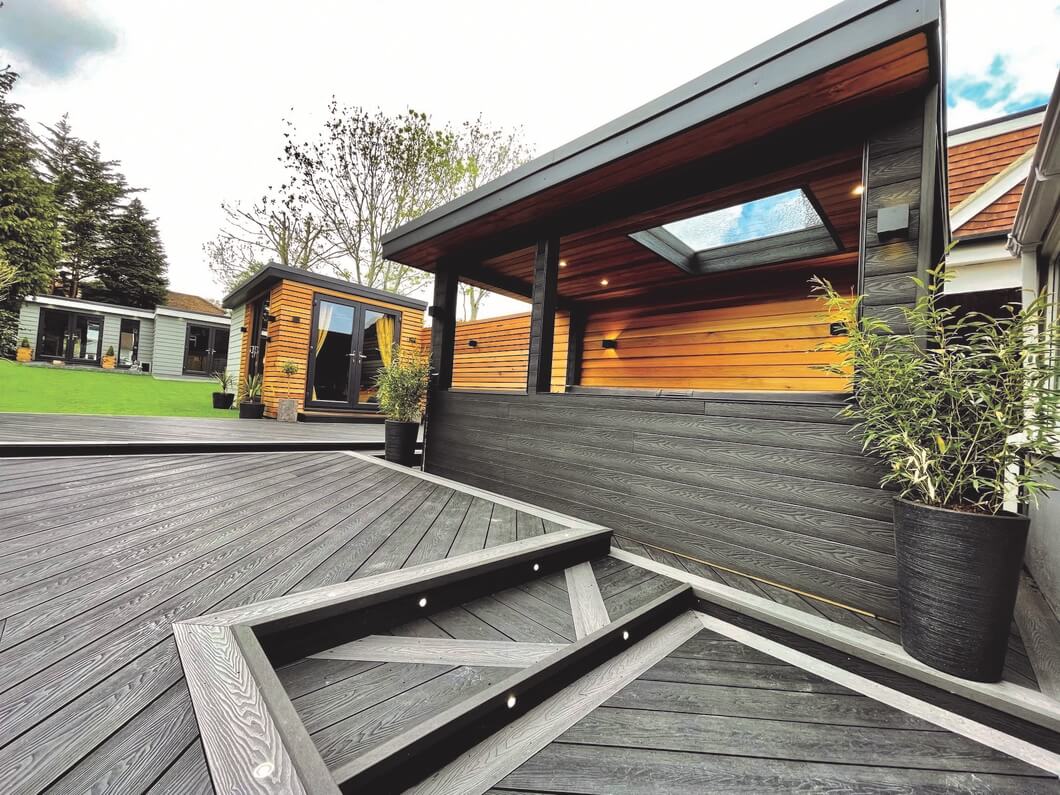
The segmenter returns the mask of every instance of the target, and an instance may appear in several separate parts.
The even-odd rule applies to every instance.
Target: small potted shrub
[[[16,352],[16,361],[21,362],[29,362],[32,358],[32,352],[28,338],[22,338]]]
[[[231,386],[232,378],[231,374],[226,370],[222,370],[214,373],[213,377],[218,382],[221,391],[212,393],[213,408],[216,409],[226,410],[231,408],[233,404],[235,396],[229,391]]]
[[[854,419],[866,450],[876,454],[888,468],[881,485],[895,488],[894,519],[902,645],[911,656],[946,673],[979,681],[997,681],[1001,678],[1030,519],[1005,508],[1021,493],[1033,499],[1048,489],[1045,476],[1058,468],[1049,458],[1060,452],[1060,328],[1045,329],[1047,302],[1042,296],[1025,307],[1016,304],[1005,307],[997,318],[976,312],[965,313],[941,303],[944,273],[932,271],[930,285],[916,280],[924,292],[913,308],[903,311],[912,334],[894,334],[886,322],[859,314],[860,298],[841,297],[827,282],[815,280],[831,311],[840,317],[846,337],[835,348],[846,353],[855,373],[850,401],[841,413]]]
[[[276,419],[282,422],[297,422],[298,416],[297,400],[290,397],[290,379],[299,372],[299,367],[297,363],[286,359],[281,365],[281,371],[285,377],[285,384],[286,388],[285,393],[287,397],[280,399],[278,403]]]
[[[412,352],[403,352],[395,345],[388,364],[384,365],[376,375],[377,399],[381,410],[385,416],[385,459],[408,467],[414,463],[416,442],[428,385],[429,363],[422,355]]]
[[[104,369],[114,369],[116,364],[115,352],[113,346],[108,346],[107,350],[103,357],[102,356],[101,364]]]
[[[239,418],[244,419],[260,419],[264,416],[265,405],[261,401],[262,379],[261,374],[250,374],[244,380],[241,388],[239,408]]]

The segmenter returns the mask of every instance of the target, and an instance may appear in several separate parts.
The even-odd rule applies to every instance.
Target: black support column
[[[444,261],[438,263],[435,274],[435,284],[433,301],[429,311],[432,319],[430,363],[436,389],[449,389],[452,385],[458,280],[458,271],[451,262]]]
[[[565,382],[568,387],[577,385],[580,381],[584,335],[586,320],[586,312],[580,307],[573,307],[569,312],[568,348],[567,357],[566,377]]]
[[[538,240],[534,266],[533,291],[527,383],[527,393],[550,392],[554,341],[555,316],[557,304],[557,288],[559,253],[559,237]]]

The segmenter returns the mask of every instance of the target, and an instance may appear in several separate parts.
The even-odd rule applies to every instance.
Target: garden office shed
[[[945,207],[938,5],[907,0],[844,4],[509,174],[392,232],[384,241],[384,256],[435,273],[431,351],[435,380],[429,401],[424,464],[426,470],[611,526],[621,536],[892,618],[897,614],[890,495],[877,487],[879,470],[836,414],[849,384],[819,368],[836,360],[827,346],[835,330],[811,292],[810,277],[824,277],[843,290],[863,294],[866,310],[900,324],[900,310],[918,297],[914,280],[941,258],[948,235]],[[468,389],[453,367],[456,356],[456,294],[460,281],[532,301],[526,381]],[[552,373],[558,356],[566,363],[562,380]]]

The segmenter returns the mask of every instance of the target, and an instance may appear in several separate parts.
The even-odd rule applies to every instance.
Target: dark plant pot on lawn
[[[214,392],[212,395],[214,409],[230,409],[234,401],[234,394],[223,392]]]
[[[415,447],[417,439],[419,426],[419,422],[403,422],[387,419],[385,423],[385,460],[407,466],[414,465],[415,455]]]
[[[241,401],[239,405],[239,417],[242,419],[260,419],[264,416],[265,404],[256,399],[251,401]]]
[[[928,506],[896,498],[894,509],[902,645],[911,656],[938,670],[974,681],[995,682],[1001,678],[1029,526],[1029,518],[1008,512],[995,515],[965,512]]]

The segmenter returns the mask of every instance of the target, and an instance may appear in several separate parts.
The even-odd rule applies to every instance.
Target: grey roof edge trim
[[[347,281],[339,278],[319,274],[297,268],[270,263],[254,274],[228,294],[222,301],[222,307],[231,308],[246,303],[261,289],[275,281],[284,279],[324,288],[340,290],[353,296],[373,299],[413,309],[425,310],[428,306],[427,302]]]
[[[1015,256],[1021,256],[1024,248],[1030,248],[1046,242],[1051,229],[1055,229],[1060,222],[1056,216],[1060,205],[1060,74],[1058,74],[1044,117],[1042,127],[1032,160],[1031,167],[1012,227],[1007,249]],[[1045,252],[1051,256],[1058,252]]]
[[[883,44],[941,22],[941,0],[845,0],[658,98],[486,184],[395,229],[383,237],[384,256],[393,259],[405,249],[515,201],[538,192],[699,123],[722,114],[749,101]],[[797,60],[801,53],[807,63],[785,65],[779,72],[787,78],[779,83],[773,73],[767,85],[751,79],[749,88],[744,86],[679,128],[645,129],[651,124],[681,108],[703,100],[718,89],[785,58]],[[843,43],[843,29],[865,22],[848,36],[848,46],[837,48],[835,56],[823,64],[817,53],[812,53],[809,45],[833,35],[832,45]],[[610,143],[610,150],[595,158],[588,155]],[[485,202],[489,204],[474,211],[460,213]]]

